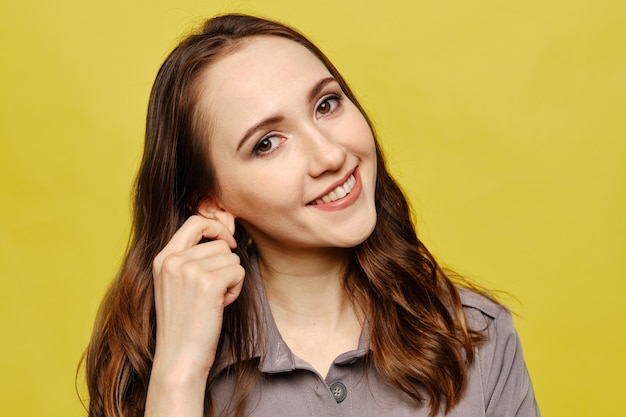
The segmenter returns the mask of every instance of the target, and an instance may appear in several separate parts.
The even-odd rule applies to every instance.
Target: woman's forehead
[[[309,50],[295,41],[275,36],[254,36],[208,67],[200,82],[200,99],[198,105],[213,121],[212,125],[229,126],[245,125],[249,119],[261,117],[260,112],[279,111],[282,106],[287,106],[296,101],[305,100],[309,91],[318,81],[331,75],[322,61]],[[216,118],[220,119],[218,124]]]
[[[211,95],[220,93],[227,89],[226,93],[230,95],[252,93],[264,87],[280,87],[287,82],[306,82],[310,77],[315,78],[330,74],[324,64],[309,50],[295,41],[275,36],[254,36],[207,68],[203,78],[203,83],[207,88],[205,92]]]

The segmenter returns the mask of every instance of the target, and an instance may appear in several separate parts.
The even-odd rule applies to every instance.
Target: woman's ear
[[[217,220],[223,224],[227,227],[231,234],[234,234],[235,230],[235,218],[230,212],[223,208],[215,198],[208,198],[201,202],[198,208],[198,213],[204,217],[209,219],[213,219]]]

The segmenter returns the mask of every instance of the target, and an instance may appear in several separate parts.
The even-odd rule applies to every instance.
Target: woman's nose
[[[343,167],[346,158],[347,152],[344,146],[329,132],[323,131],[314,127],[306,131],[307,141],[307,149],[309,170],[309,174],[313,177],[318,177],[327,172],[331,172],[339,170]]]

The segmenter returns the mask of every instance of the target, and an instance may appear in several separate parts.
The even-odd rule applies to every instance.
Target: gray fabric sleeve
[[[487,333],[489,340],[483,347],[479,348],[479,359],[481,363],[483,379],[483,390],[487,417],[539,417],[540,415],[529,374],[525,363],[519,337],[515,329],[511,314],[507,309],[501,308],[498,314],[488,327]]]

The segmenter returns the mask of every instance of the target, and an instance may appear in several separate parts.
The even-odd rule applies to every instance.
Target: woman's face
[[[260,36],[248,39],[234,51],[210,66],[203,76],[200,87],[200,110],[209,126],[209,157],[215,170],[219,194],[214,203],[238,219],[252,237],[259,248],[271,248],[284,252],[321,248],[352,247],[364,241],[371,233],[376,222],[374,195],[376,175],[376,155],[373,135],[364,117],[348,98],[323,64],[307,49],[293,41],[273,36]]]

